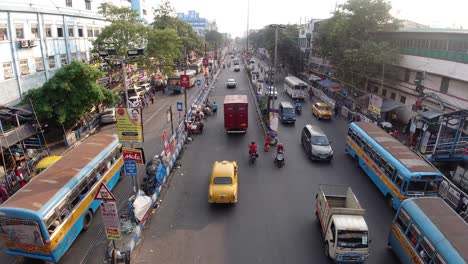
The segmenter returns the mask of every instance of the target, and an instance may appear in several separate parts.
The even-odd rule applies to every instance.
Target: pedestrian
[[[212,112],[214,116],[217,115],[218,106],[217,106],[216,102],[212,102],[214,103],[211,105]]]
[[[8,192],[4,183],[3,182],[0,186],[0,193],[1,203],[4,203],[9,197]]]
[[[16,176],[16,180],[21,184],[21,188],[22,187],[26,185],[26,182],[23,175],[21,166],[19,165],[18,165],[15,172]]]
[[[148,95],[145,95],[144,97],[145,101],[145,105],[148,106],[149,106],[149,100],[150,100]]]
[[[270,134],[267,134],[265,139],[264,146],[264,152],[269,152],[269,151],[271,140]]]
[[[309,96],[310,100],[312,100],[314,95],[313,89],[311,86],[309,89]]]
[[[152,104],[154,104],[155,97],[156,96],[152,93],[150,97],[151,103]]]
[[[398,139],[399,133],[398,129],[395,129],[393,132],[392,136],[397,139]]]
[[[339,113],[340,109],[340,105],[339,107],[338,103],[335,103],[334,112],[334,116],[337,117]]]

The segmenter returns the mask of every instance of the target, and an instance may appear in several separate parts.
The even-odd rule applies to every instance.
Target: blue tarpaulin
[[[320,85],[326,88],[331,88],[339,85],[339,84],[328,79],[323,80],[318,82],[319,84]]]

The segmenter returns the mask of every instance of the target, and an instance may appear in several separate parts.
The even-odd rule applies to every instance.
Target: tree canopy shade
[[[168,73],[172,71],[175,65],[174,63],[174,59],[180,57],[182,54],[181,50],[183,49],[182,41],[178,36],[176,29],[154,29],[148,34],[148,38],[147,53],[150,54],[159,65],[163,72]]]
[[[101,103],[108,105],[114,105],[118,97],[97,83],[97,79],[102,77],[102,73],[90,66],[73,60],[70,64],[58,70],[53,77],[46,82],[41,88],[30,90],[25,97],[26,103],[31,100],[39,117],[43,119],[54,121],[62,125],[66,128],[70,128],[81,118],[95,106]]]
[[[99,13],[103,15],[111,24],[102,29],[99,35],[93,43],[95,53],[96,52],[101,50],[114,49],[117,51],[117,55],[121,57],[127,57],[127,51],[137,48],[146,46],[148,29],[138,17],[136,11],[128,7],[118,7],[108,3],[103,3],[99,8]]]
[[[353,73],[359,72],[361,76],[373,76],[382,74],[382,69],[384,64],[391,64],[397,62],[399,58],[398,54],[398,50],[389,43],[379,39],[376,33],[380,31],[390,31],[397,30],[399,26],[399,21],[390,15],[391,6],[388,0],[348,0],[345,4],[339,5],[333,16],[320,24],[319,30],[314,40],[314,48],[320,56],[328,60],[332,65],[338,69],[338,73],[342,79],[347,80],[353,78]]]

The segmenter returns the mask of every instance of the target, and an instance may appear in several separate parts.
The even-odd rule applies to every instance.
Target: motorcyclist
[[[254,141],[251,141],[250,145],[249,143],[249,154],[255,154],[256,157],[257,153],[257,146]]]
[[[277,153],[283,153],[284,152],[284,148],[283,144],[279,143],[277,147]]]

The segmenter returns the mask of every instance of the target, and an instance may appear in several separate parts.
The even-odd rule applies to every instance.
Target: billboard
[[[142,117],[142,113],[141,109],[137,108],[117,108],[116,113],[117,126],[118,136],[120,142],[143,142],[144,140],[143,136]]]

